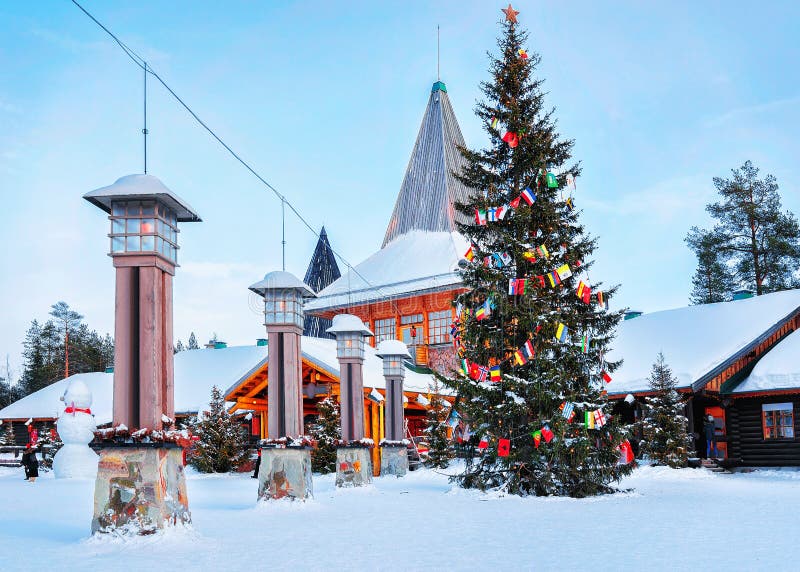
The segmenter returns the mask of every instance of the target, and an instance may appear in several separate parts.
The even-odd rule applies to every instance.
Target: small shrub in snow
[[[336,471],[336,442],[341,439],[340,426],[340,416],[338,404],[334,397],[329,397],[318,404],[319,415],[317,421],[310,428],[310,434],[316,442],[316,446],[311,453],[312,471],[317,473],[326,474]]]
[[[249,456],[249,446],[246,433],[227,411],[224,400],[219,389],[215,385],[212,389],[210,408],[209,412],[200,412],[197,417],[193,419],[190,425],[190,430],[199,440],[194,443],[188,456],[189,463],[199,471],[207,473],[215,472],[219,473],[233,471],[246,462]]]

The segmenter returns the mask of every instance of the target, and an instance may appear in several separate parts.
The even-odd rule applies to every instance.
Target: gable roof
[[[749,376],[729,392],[735,394],[757,392],[782,391],[795,389],[800,393],[800,330],[795,330],[778,343],[756,363]]]
[[[606,388],[610,395],[649,391],[649,377],[658,353],[663,352],[665,359],[678,381],[678,387],[697,391],[734,362],[751,351],[775,332],[789,319],[800,311],[800,290],[790,290],[735,301],[686,307],[647,314],[622,322],[618,327],[612,350],[607,357],[608,361],[624,360],[623,365],[612,374],[612,380]]]
[[[460,171],[466,163],[457,146],[466,147],[465,142],[450,102],[444,82],[436,82],[433,86],[415,145],[412,152],[394,209],[384,237],[383,246],[411,230],[422,230],[436,232],[456,232],[455,220],[467,224],[469,218],[455,210],[453,205],[457,202],[466,202],[471,191],[454,177],[453,171]]]
[[[374,301],[398,298],[413,292],[435,291],[461,286],[461,280],[457,266],[470,245],[463,236],[455,232],[429,232],[413,230],[399,237],[346,273],[332,284],[318,293],[318,297],[307,302],[304,309],[310,312],[347,307]]]

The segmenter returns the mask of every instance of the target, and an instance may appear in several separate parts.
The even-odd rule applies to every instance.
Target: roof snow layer
[[[612,380],[606,388],[609,394],[622,394],[648,391],[651,370],[659,352],[663,352],[666,362],[677,379],[679,389],[694,386],[695,391],[709,379],[714,370],[759,340],[770,330],[800,309],[800,290],[789,290],[735,301],[692,306],[646,314],[623,322],[618,326],[616,336],[612,343],[613,349],[607,356],[608,361],[624,360],[623,364],[612,375]]]
[[[309,311],[342,307],[390,298],[396,298],[412,292],[435,290],[460,284],[461,279],[458,273],[458,264],[469,247],[467,240],[459,233],[412,230],[402,235],[356,266],[319,293],[317,298],[306,303],[305,309]]]
[[[796,389],[800,392],[800,330],[796,330],[784,338],[759,360],[748,377],[731,392],[735,394],[739,393]]]

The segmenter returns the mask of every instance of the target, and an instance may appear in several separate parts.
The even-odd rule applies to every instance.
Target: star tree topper
[[[514,10],[510,3],[507,8],[500,11],[505,14],[507,22],[517,23],[517,16],[520,12]]]

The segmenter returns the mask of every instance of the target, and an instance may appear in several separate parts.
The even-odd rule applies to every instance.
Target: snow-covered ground
[[[256,480],[246,475],[224,476],[189,475],[188,490],[194,523],[192,530],[181,529],[126,541],[88,536],[92,512],[93,481],[55,480],[50,472],[31,484],[24,482],[22,470],[0,469],[0,570],[227,570],[398,570],[402,569],[461,570],[730,570],[793,569],[800,535],[800,471],[760,471],[748,474],[718,475],[702,470],[681,470],[642,467],[621,484],[632,491],[594,499],[526,498],[487,495],[452,487],[445,476],[423,469],[402,479],[380,478],[366,489],[335,490],[332,476],[314,477],[315,499],[304,504],[284,502],[256,506]]]

